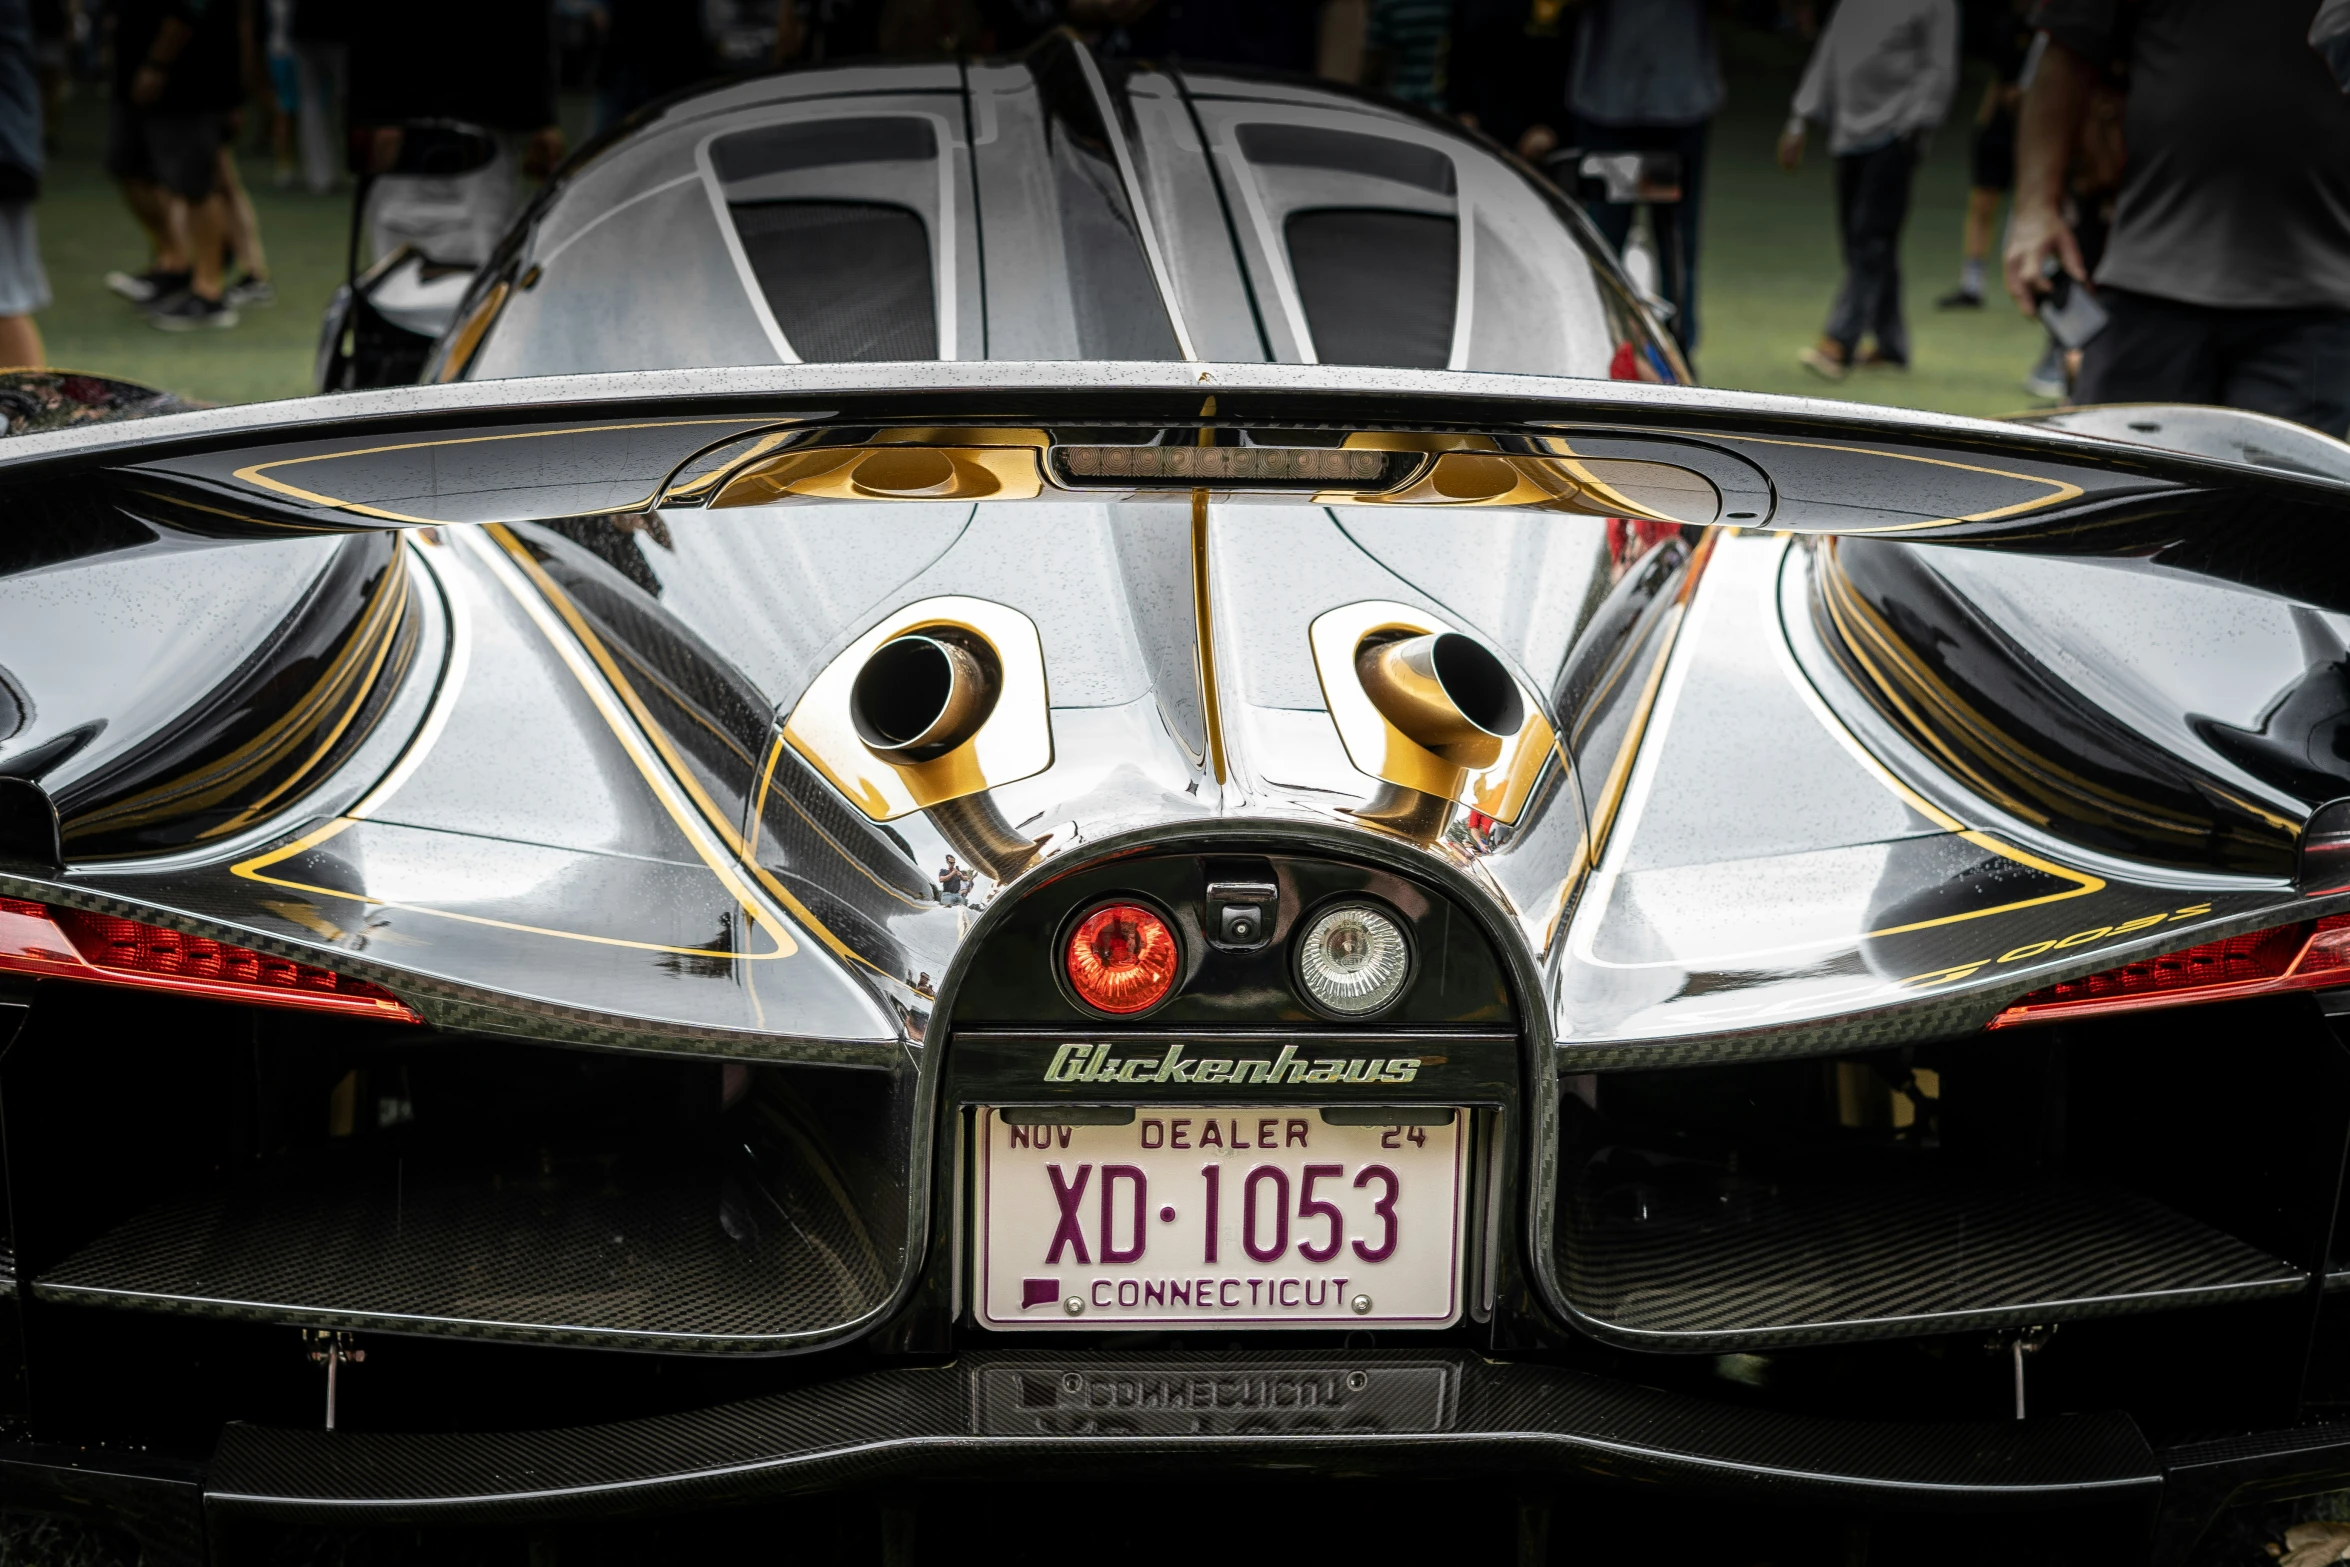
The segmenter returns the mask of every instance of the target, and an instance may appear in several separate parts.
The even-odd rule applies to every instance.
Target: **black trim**
[[[1461,1353],[1159,1354],[1128,1356],[1023,1351],[972,1355],[953,1365],[885,1370],[769,1397],[635,1422],[535,1432],[418,1435],[330,1433],[229,1425],[217,1451],[205,1500],[215,1516],[345,1524],[508,1523],[680,1510],[905,1481],[1035,1478],[1046,1459],[1055,1482],[1098,1471],[1163,1473],[1174,1466],[1348,1473],[1521,1472],[1793,1502],[1858,1502],[1872,1509],[2017,1509],[2152,1492],[2162,1474],[2135,1426],[2123,1415],[2076,1415],[2029,1422],[1947,1424],[1847,1421],[1738,1408],[1550,1368],[1500,1363]],[[1271,1430],[1204,1436],[1168,1434],[1120,1405],[1170,1389],[1207,1407],[1258,1399]],[[1353,1384],[1367,1429],[1331,1430],[1329,1408]],[[1007,1376],[1036,1384],[1033,1398],[1002,1396]]]

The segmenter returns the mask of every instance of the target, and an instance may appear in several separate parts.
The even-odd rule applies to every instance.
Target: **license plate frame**
[[[1094,1106],[1083,1118],[1004,1117],[1001,1106],[972,1106],[973,1160],[967,1244],[973,1320],[983,1329],[1017,1332],[1445,1328],[1463,1319],[1471,1235],[1473,1111],[1460,1106],[1438,1125],[1427,1107],[1397,1108],[1398,1123],[1362,1124],[1376,1107],[1310,1104],[1248,1106],[1151,1103],[1112,1124]],[[1217,1224],[1217,1245],[1206,1244],[1210,1214]],[[1323,1109],[1344,1110],[1344,1121],[1324,1121]],[[1202,1284],[1214,1304],[1200,1306]]]

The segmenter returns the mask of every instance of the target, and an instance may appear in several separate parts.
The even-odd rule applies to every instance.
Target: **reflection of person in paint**
[[[947,854],[944,866],[936,876],[941,888],[940,900],[943,905],[962,906],[967,903],[967,895],[974,878],[969,870],[959,865],[954,854]]]

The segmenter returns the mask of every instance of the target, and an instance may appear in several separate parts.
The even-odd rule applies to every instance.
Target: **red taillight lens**
[[[2009,1027],[2050,1018],[2225,1000],[2280,992],[2350,986],[2350,915],[2338,915],[2212,942],[2057,984],[2026,996],[1991,1020],[1990,1028]]]
[[[326,969],[146,923],[0,896],[0,970],[151,989],[257,1004],[329,1011],[410,1022],[422,1019],[388,990]]]
[[[1112,904],[1086,915],[1071,936],[1065,966],[1071,985],[1086,1004],[1108,1014],[1131,1014],[1154,1006],[1171,991],[1181,961],[1176,937],[1165,921],[1149,909],[1134,904]]]

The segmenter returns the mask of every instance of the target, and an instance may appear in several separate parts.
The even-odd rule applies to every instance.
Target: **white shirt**
[[[1791,107],[1795,117],[1829,124],[1831,153],[1865,150],[1941,123],[1950,106],[1958,76],[1958,16],[1955,0],[1842,0],[1817,42]]]

